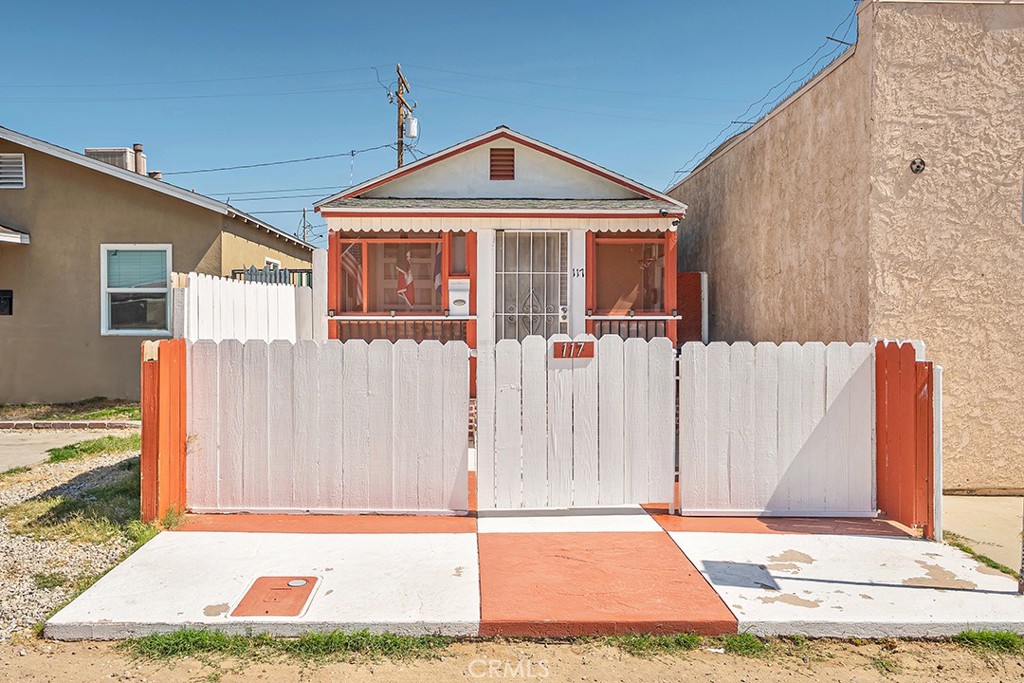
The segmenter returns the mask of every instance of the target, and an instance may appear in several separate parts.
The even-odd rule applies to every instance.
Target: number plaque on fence
[[[587,358],[594,358],[594,341],[559,341],[552,344],[553,354],[553,358],[558,359]]]

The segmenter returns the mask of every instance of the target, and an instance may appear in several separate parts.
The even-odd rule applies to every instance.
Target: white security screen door
[[[539,335],[546,338],[559,333],[567,333],[568,323],[568,232],[539,232],[497,231],[496,236],[496,340],[513,339],[521,341],[528,335]]]

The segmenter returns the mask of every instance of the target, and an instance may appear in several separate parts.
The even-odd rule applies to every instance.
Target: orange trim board
[[[597,533],[499,533],[478,535],[481,591],[481,636],[560,637],[633,633],[668,633],[691,632],[710,636],[737,632],[737,620],[726,605],[666,533],[659,532]]]
[[[308,533],[313,534],[346,533],[476,533],[476,518],[449,516],[371,515],[299,515],[277,514],[189,514],[178,531],[209,531],[255,533]]]

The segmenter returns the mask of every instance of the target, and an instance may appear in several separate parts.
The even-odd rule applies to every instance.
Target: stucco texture
[[[922,338],[929,358],[944,366],[944,476],[946,488],[1024,487],[1024,340],[1024,241],[1022,237],[1022,187],[1024,183],[1024,5],[952,5],[876,3],[871,10],[875,36],[872,93],[869,295],[869,327],[873,336]],[[909,172],[909,161],[921,156],[928,166],[919,176]]]
[[[115,398],[138,398],[141,337],[103,336],[100,332],[100,245],[106,243],[172,243],[172,269],[222,275],[243,261],[250,248],[231,239],[224,245],[222,235],[248,235],[274,245],[261,251],[258,266],[263,264],[262,254],[294,259],[299,252],[275,237],[254,235],[254,228],[217,213],[107,175],[1,140],[0,152],[25,153],[26,189],[0,190],[0,224],[30,234],[30,245],[0,244],[0,288],[14,291],[14,315],[0,317],[0,403],[72,401],[99,395]]]
[[[1024,353],[1024,242],[1021,238],[1024,177],[1024,4],[874,1],[860,7],[858,44],[850,56],[822,74],[761,123],[724,146],[670,193],[691,206],[679,236],[681,268],[709,271],[711,338],[724,341],[865,340],[875,337],[923,339],[928,357],[944,367],[944,484],[947,490],[1020,489],[1024,484],[1024,370],[1019,359]],[[927,166],[919,176],[910,171],[910,162],[920,156]]]
[[[679,232],[680,271],[701,270],[709,273],[709,324],[711,340],[794,341],[822,340],[863,341],[867,333],[867,215],[868,169],[866,59],[859,52],[834,67],[832,73],[788,103],[742,139],[734,140],[669,194],[690,206]]]

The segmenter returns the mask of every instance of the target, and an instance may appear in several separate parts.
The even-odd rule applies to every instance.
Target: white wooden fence
[[[408,511],[438,513],[467,511],[467,421],[469,398],[469,352],[465,343],[362,341],[276,342],[227,340],[221,342],[201,341],[190,344],[188,356],[189,385],[188,392],[187,507],[196,512],[313,512]]]
[[[680,504],[683,514],[722,514],[874,516],[874,355],[872,344],[818,343],[709,344],[688,343],[682,347],[680,362],[680,423],[679,456]]]
[[[311,287],[251,282],[189,272],[187,276],[187,288],[174,288],[175,304],[175,334],[191,341],[235,339],[240,341],[261,340],[269,342],[277,340],[297,341],[314,338],[313,293]]]
[[[642,340],[606,335],[596,342],[594,358],[553,359],[550,346],[569,337],[528,337],[521,343],[506,339],[479,353],[477,385],[478,407],[478,505],[480,509],[588,507],[629,503],[671,503],[674,488],[675,438],[675,352],[669,339]],[[593,337],[581,336],[576,339],[594,341]]]

